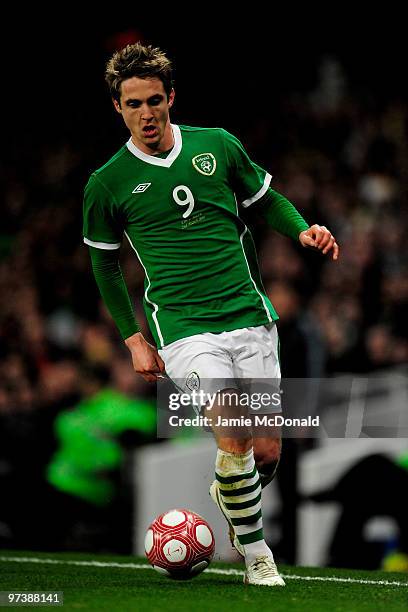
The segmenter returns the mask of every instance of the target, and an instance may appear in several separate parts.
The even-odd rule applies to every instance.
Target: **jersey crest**
[[[201,174],[209,176],[213,175],[216,169],[216,159],[212,153],[203,153],[195,156],[192,160],[193,165],[196,170]]]

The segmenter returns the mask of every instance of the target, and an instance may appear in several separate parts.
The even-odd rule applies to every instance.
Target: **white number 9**
[[[178,185],[173,190],[173,197],[176,203],[181,206],[188,206],[187,210],[182,214],[183,218],[187,218],[191,213],[193,211],[195,202],[194,201],[194,197],[191,191],[187,186],[183,185]],[[185,196],[184,198],[180,199],[179,192],[182,192]]]

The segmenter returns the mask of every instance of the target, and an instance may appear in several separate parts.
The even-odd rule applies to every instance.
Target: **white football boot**
[[[238,537],[236,536],[234,528],[228,516],[228,510],[226,509],[220,493],[217,480],[214,480],[210,487],[209,493],[211,497],[215,504],[216,504],[227,521],[229,526],[229,538],[232,545],[242,557],[245,557],[244,548],[239,542]]]
[[[285,582],[280,575],[274,562],[269,556],[258,556],[246,569],[244,579],[244,584],[250,585],[267,586],[285,586]]]

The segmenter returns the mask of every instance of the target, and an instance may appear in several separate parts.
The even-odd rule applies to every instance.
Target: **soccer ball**
[[[215,549],[215,542],[213,532],[206,520],[192,511],[184,509],[173,509],[158,516],[150,525],[145,536],[145,550],[147,558],[156,571],[173,579],[186,580],[193,578],[207,568],[213,557]]]

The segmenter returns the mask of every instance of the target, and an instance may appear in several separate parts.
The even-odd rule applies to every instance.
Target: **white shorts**
[[[213,393],[226,388],[240,388],[239,380],[265,379],[274,380],[279,385],[281,374],[279,360],[279,342],[276,324],[272,323],[264,326],[244,328],[217,334],[211,332],[190,336],[173,342],[158,351],[164,362],[167,374],[174,382],[179,389],[185,392],[202,390],[207,393]]]

